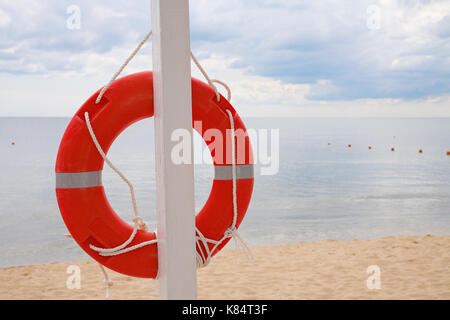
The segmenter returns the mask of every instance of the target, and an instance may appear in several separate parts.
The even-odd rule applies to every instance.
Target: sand
[[[257,259],[250,263],[240,249],[226,249],[219,253],[209,266],[198,271],[198,299],[450,299],[450,236],[395,236],[374,240],[326,241],[259,247],[253,247]],[[0,269],[0,299],[105,299],[103,276],[97,264],[91,261],[68,263],[57,263]],[[114,284],[111,290],[111,299],[158,299],[158,280],[131,278],[109,271]],[[67,277],[66,270],[69,265],[78,265],[81,271],[81,289],[67,289],[66,284]],[[368,281],[373,286],[380,283],[380,289],[368,289],[367,279],[377,274],[367,274],[367,267],[377,265],[380,272],[379,282]]]

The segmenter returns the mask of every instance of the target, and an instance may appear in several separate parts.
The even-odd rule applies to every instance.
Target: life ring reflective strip
[[[90,248],[89,244],[99,247],[112,248],[128,239],[133,230],[133,226],[127,223],[116,214],[107,200],[102,183],[103,160],[92,141],[84,120],[84,113],[89,112],[92,127],[105,154],[117,136],[126,128],[136,121],[153,116],[153,75],[150,71],[133,74],[116,80],[106,92],[99,104],[94,104],[100,90],[87,100],[71,120],[62,139],[59,149],[55,168],[56,174],[56,194],[61,214],[68,229],[74,239],[91,257],[112,270],[135,277],[155,278],[157,274],[157,244],[150,245],[116,256],[102,256]],[[248,207],[253,189],[253,155],[251,145],[244,124],[230,103],[223,96],[218,103],[214,90],[207,84],[192,78],[192,100],[193,122],[202,121],[202,128],[194,127],[202,137],[207,130],[212,129],[219,130],[225,139],[230,139],[228,110],[232,113],[235,129],[245,131],[244,146],[236,147],[237,202],[238,213],[236,227],[240,225]],[[220,240],[233,221],[232,182],[231,149],[231,143],[223,143],[223,152],[215,152],[216,145],[211,141],[205,141],[210,149],[214,164],[215,172],[211,193],[203,208],[196,216],[196,226],[207,239]],[[129,246],[156,239],[155,233],[139,230]],[[207,254],[203,244],[197,244],[197,251]],[[228,239],[213,251],[213,256],[227,243]]]
[[[56,188],[87,188],[91,187],[102,186],[102,171],[93,171],[89,172],[63,173],[56,173]],[[236,179],[250,179],[254,178],[254,172],[253,165],[252,164],[248,165],[236,165]],[[214,178],[216,180],[233,180],[232,171],[232,166],[214,166],[215,175]]]

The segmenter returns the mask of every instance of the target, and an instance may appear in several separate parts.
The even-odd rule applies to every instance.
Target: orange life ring
[[[139,120],[153,116],[153,74],[149,71],[134,74],[116,80],[106,92],[99,104],[94,104],[99,90],[85,102],[72,119],[67,128],[60,144],[55,167],[56,175],[56,193],[60,212],[67,227],[74,239],[90,256],[103,265],[117,272],[136,277],[155,278],[157,274],[157,244],[152,244],[117,256],[102,256],[90,248],[90,244],[98,247],[114,248],[128,239],[134,228],[114,212],[107,199],[101,180],[104,161],[93,143],[84,119],[84,113],[89,112],[92,127],[105,154],[118,135],[131,124]],[[201,121],[203,126],[193,126],[203,138],[206,130],[212,129],[219,130],[228,143],[223,143],[223,150],[214,150],[217,146],[211,141],[204,141],[210,148],[215,168],[215,175],[210,196],[202,209],[196,216],[196,226],[207,239],[220,240],[233,221],[233,198],[230,124],[227,109],[231,112],[234,121],[235,131],[244,130],[245,149],[239,146],[236,138],[237,216],[236,228],[240,225],[248,208],[253,188],[253,153],[246,129],[241,119],[229,102],[223,96],[218,103],[214,90],[209,85],[192,78],[192,105],[193,121]],[[130,246],[156,239],[155,233],[139,229]],[[203,244],[197,244],[197,252],[207,254]],[[229,238],[216,248],[212,255],[216,254],[229,240]]]

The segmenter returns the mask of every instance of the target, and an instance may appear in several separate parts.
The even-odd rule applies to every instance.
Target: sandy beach
[[[258,247],[253,248],[257,260],[249,261],[240,249],[226,249],[219,253],[209,266],[198,271],[198,299],[450,299],[450,236],[427,236],[393,236],[374,240],[326,241]],[[56,263],[18,267],[0,268],[0,299],[105,299],[105,292],[102,273],[95,261],[81,261],[70,263]],[[110,276],[114,283],[111,289],[111,299],[158,299],[158,280],[131,278],[109,271]],[[66,286],[67,276],[66,272],[69,265],[78,265],[81,271],[81,288],[69,290]],[[378,266],[380,273],[379,281],[380,289],[368,289],[367,279],[375,274],[367,274],[367,268],[374,265]]]

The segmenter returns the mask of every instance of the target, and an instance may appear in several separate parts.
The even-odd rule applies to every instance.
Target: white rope
[[[113,283],[110,279],[103,265],[99,263],[97,263],[99,266],[104,276],[105,290],[106,290],[105,294],[107,300],[108,299],[110,298],[110,287],[114,286],[113,285]]]
[[[95,105],[99,103],[103,95],[110,86],[128,64],[134,57],[141,48],[150,37],[152,34],[152,30],[150,30],[150,31],[139,44],[132,53],[121,66],[119,69],[110,80],[102,89],[97,98],[95,102]]]
[[[96,262],[101,270],[104,276],[105,290],[105,295],[106,299],[109,299],[110,297],[110,287],[114,286],[113,285],[113,282],[109,277],[104,266],[101,264],[97,262]],[[73,240],[73,236],[69,234],[65,234],[64,236],[68,238],[72,238]]]
[[[245,249],[249,259],[254,259],[254,255],[252,251],[243,238],[238,234],[236,226],[238,213],[237,206],[237,186],[236,163],[235,138],[235,132],[234,121],[233,116],[230,110],[226,109],[227,114],[229,118],[230,123],[231,145],[232,167],[232,184],[233,206],[233,220],[232,224],[225,232],[222,238],[218,241],[206,238],[196,227],[196,229],[199,236],[197,236],[197,246],[200,239],[207,252],[207,257],[203,256],[203,251],[201,250],[201,259],[197,259],[197,264],[200,267],[206,266],[209,262],[215,250],[222,242],[231,237],[235,240],[236,246],[242,245],[240,246]],[[211,251],[209,249],[208,243],[212,243],[215,244]],[[199,257],[197,252],[197,258]]]
[[[117,169],[107,157],[100,145],[94,133],[90,123],[89,116],[88,112],[85,112],[85,118],[88,129],[91,137],[98,151],[104,160],[112,170],[118,174],[121,178],[128,186],[130,191],[133,209],[135,217],[133,220],[136,226],[144,230],[148,230],[147,226],[141,217],[139,216],[135,197],[134,188],[130,181],[125,177],[121,171]],[[123,248],[119,246],[113,249],[119,250]],[[132,237],[134,238],[136,231],[134,231]],[[133,241],[129,239],[128,241]]]
[[[198,68],[205,78],[209,84],[214,90],[216,94],[217,100],[218,101],[220,101],[220,95],[216,87],[213,82],[209,77],[205,70],[204,70],[191,51],[190,54],[192,59]],[[217,79],[216,82],[218,82]]]
[[[101,100],[104,94],[124,69],[135,56],[142,47],[150,37],[152,34],[152,29],[149,32],[139,44],[125,61],[120,67],[110,80],[101,90],[98,96],[95,101],[95,104],[98,104]],[[217,101],[220,101],[220,94],[217,88],[213,83],[218,83],[225,87],[227,94],[227,100],[231,102],[231,91],[227,84],[219,80],[213,79],[212,81],[210,78],[191,51],[190,54],[192,59],[209,84],[214,90],[216,94]]]
[[[233,222],[231,228],[232,232],[234,232],[237,219],[237,195],[236,191],[237,187],[236,180],[236,166],[235,159],[236,155],[235,146],[235,138],[234,121],[233,116],[230,110],[226,109],[226,111],[229,117],[231,130],[230,129],[231,137],[231,146],[232,168],[232,177],[233,199]]]
[[[235,146],[232,142],[233,190],[233,223],[225,232],[223,236],[220,240],[207,239],[196,226],[196,244],[199,248],[196,252],[197,267],[204,267],[210,262],[212,255],[220,244],[230,237],[234,238],[236,245],[241,244],[246,250],[249,258],[254,258],[252,251],[241,236],[237,232],[236,226],[237,216],[237,194],[236,177]],[[98,252],[102,256],[113,256],[132,251],[145,246],[157,243],[157,239],[152,240],[140,243],[131,247],[127,247],[134,239],[138,229],[147,230],[148,228],[143,219],[139,216],[135,197],[134,188],[130,181],[125,177],[121,171],[112,164],[102,149],[95,135],[91,125],[88,112],[85,112],[85,119],[91,137],[99,153],[111,169],[118,174],[129,187],[135,217],[133,218],[134,226],[133,231],[129,238],[122,244],[113,248],[100,248],[90,244],[91,249]],[[115,80],[134,57],[153,33],[150,31],[139,44],[109,81],[102,89],[96,99],[95,104],[100,102],[104,94]],[[227,100],[231,102],[231,91],[227,84],[219,80],[215,79],[211,80],[206,72],[195,57],[191,51],[192,59],[216,94],[217,101],[220,101],[220,95],[214,83],[219,83],[227,90]],[[106,292],[106,298],[109,299],[110,295],[110,288],[113,284],[108,275],[103,265],[98,263],[101,270],[104,275]],[[230,123],[232,138],[234,143],[234,123],[232,115],[230,111],[226,110],[230,119]],[[209,244],[214,244],[211,250]],[[204,250],[200,247],[202,242]],[[65,236],[71,237],[69,234]]]
[[[214,79],[210,81],[213,83],[218,83],[220,84],[226,89],[227,93],[227,99],[230,103],[231,99],[231,91],[227,84],[219,80]]]
[[[220,240],[207,239],[196,226],[196,245],[199,250],[196,250],[197,267],[204,267],[209,263],[215,250],[227,239],[231,237],[235,240],[236,246],[240,246],[246,250],[248,258],[253,260],[254,256],[250,248],[244,240],[238,233],[236,227],[238,210],[237,209],[237,196],[235,142],[235,133],[233,116],[228,108],[226,111],[229,117],[232,143],[232,174],[233,182],[232,186],[233,200],[233,220],[232,224],[225,232],[223,236]],[[128,239],[120,245],[113,248],[100,248],[90,244],[89,247],[93,250],[98,252],[102,256],[113,256],[123,254],[145,246],[157,243],[157,239],[152,240],[140,243],[131,247],[127,247],[134,239],[138,229],[148,230],[147,226],[138,213],[135,195],[133,186],[120,170],[113,165],[104,152],[97,139],[91,125],[88,112],[84,112],[86,124],[93,142],[99,153],[110,168],[119,175],[122,179],[129,187],[135,217],[133,218],[134,226],[133,231]],[[102,89],[96,99],[95,104],[98,104],[105,93],[111,85],[150,37],[153,31],[150,31],[121,66],[111,79]],[[220,101],[220,95],[214,83],[219,83],[227,90],[227,100],[231,101],[231,89],[223,82],[215,79],[211,80],[206,72],[195,57],[191,51],[192,59],[216,94],[217,101]],[[106,292],[106,297],[109,298],[112,282],[109,278],[104,267],[99,264],[105,278]],[[203,244],[203,250],[200,244]],[[212,249],[209,248],[212,243]]]

